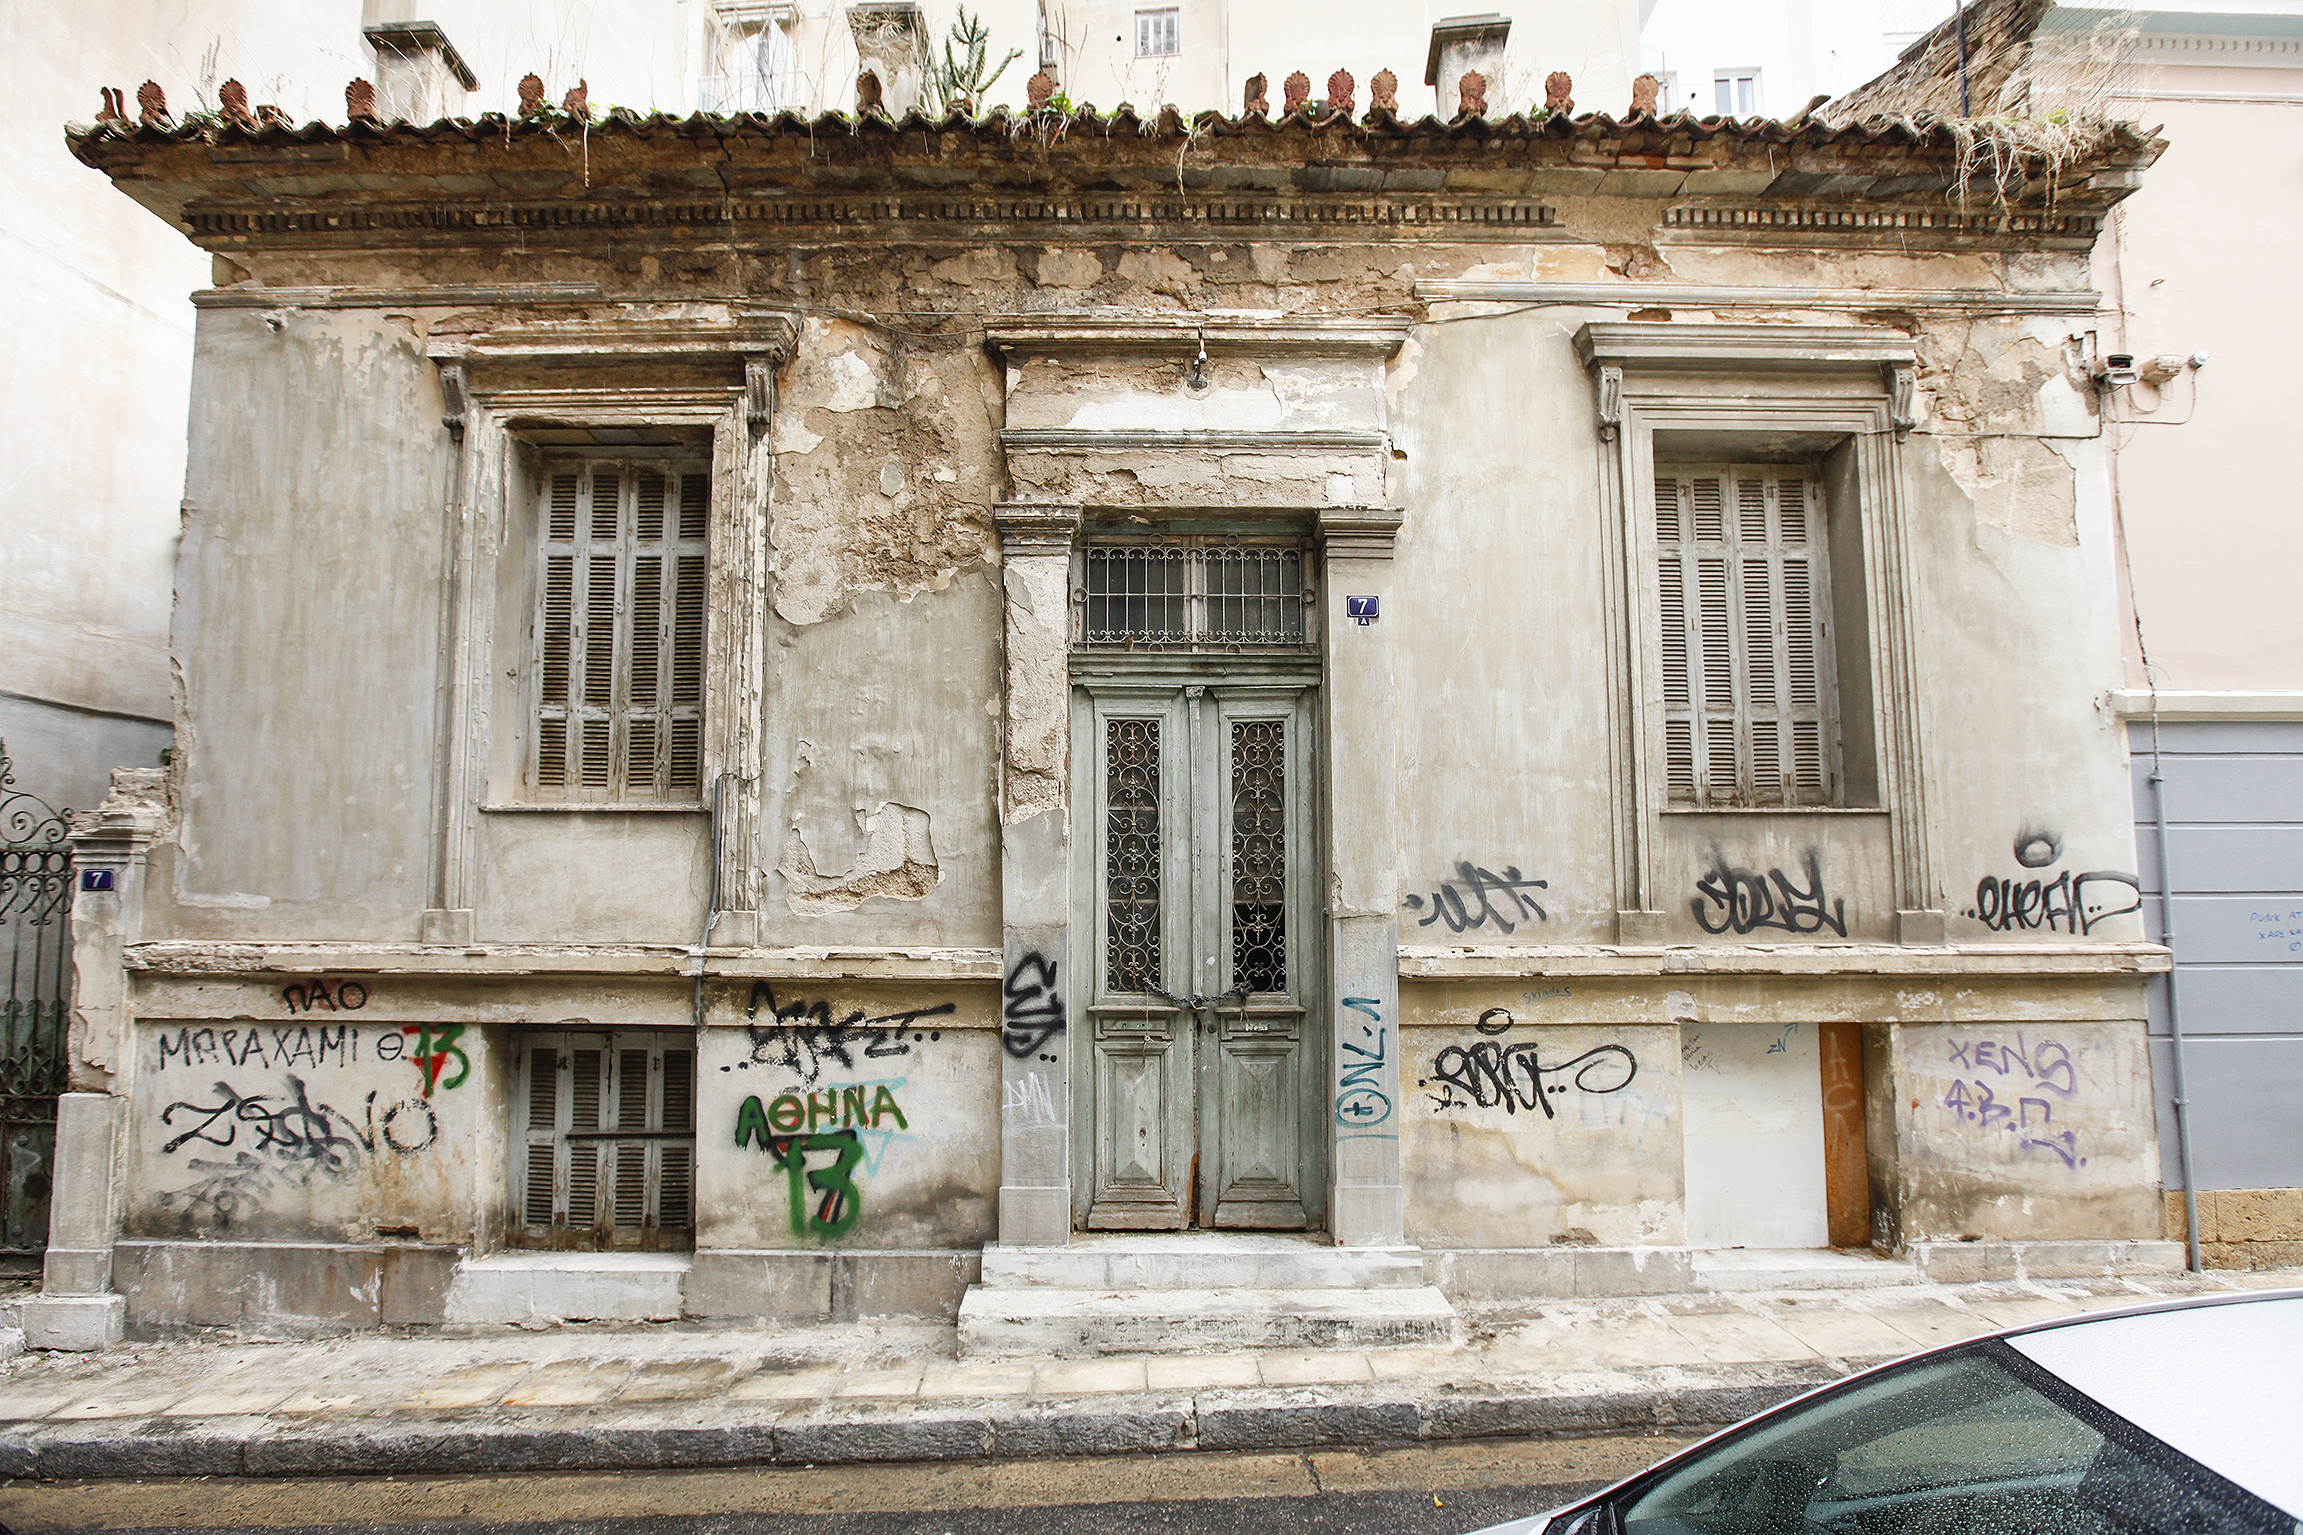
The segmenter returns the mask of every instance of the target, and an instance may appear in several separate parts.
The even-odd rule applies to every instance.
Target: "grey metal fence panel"
[[[2176,944],[2177,992],[2184,1032],[2195,1182],[2201,1189],[2303,1187],[2303,721],[2161,724],[2157,741],[2164,782]],[[2152,732],[2146,722],[2130,729],[2147,936],[2162,938],[2161,889],[2151,788]],[[2168,991],[2163,979],[2150,992],[2157,1103],[2166,1182],[2180,1180],[2169,1090]]]

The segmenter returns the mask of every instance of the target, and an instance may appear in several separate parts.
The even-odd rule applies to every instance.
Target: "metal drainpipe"
[[[2193,1172],[2185,1072],[2185,1041],[2179,1014],[2176,970],[2172,965],[2166,976],[2166,997],[2171,1040],[2172,1101],[2177,1133],[2178,1171],[2182,1184],[2186,1232],[2187,1266],[2192,1273],[2203,1272],[2198,1229],[2197,1199]],[[2154,800],[2155,833],[2161,884],[2161,940],[2172,952],[2176,946],[2171,869],[2169,859],[2158,716],[2154,688],[2152,726],[2153,763],[2149,778]]]

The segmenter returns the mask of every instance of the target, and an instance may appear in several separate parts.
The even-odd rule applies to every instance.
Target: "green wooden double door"
[[[1318,914],[1314,687],[1286,678],[1234,683],[1170,678],[1082,686],[1074,714],[1081,908],[1075,911],[1075,1017],[1084,1021],[1088,1057],[1074,1084],[1080,1123],[1076,1218],[1088,1229],[1308,1229],[1325,1223],[1324,1042],[1317,1036],[1325,950]]]

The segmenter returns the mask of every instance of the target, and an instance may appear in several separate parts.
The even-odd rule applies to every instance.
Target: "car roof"
[[[2000,1333],[2004,1343],[2129,1422],[2290,1514],[2303,1515],[2303,1288],[2202,1297],[2075,1316]]]

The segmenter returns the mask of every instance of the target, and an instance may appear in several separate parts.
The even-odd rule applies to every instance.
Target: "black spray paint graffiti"
[[[1827,907],[1819,853],[1811,848],[1801,856],[1806,885],[1798,886],[1778,867],[1763,876],[1750,869],[1729,866],[1720,851],[1713,849],[1713,869],[1697,882],[1698,897],[1690,904],[1697,921],[1707,933],[1745,935],[1765,928],[1796,934],[1816,933],[1827,928],[1839,937],[1846,937],[1845,899],[1832,899]]]
[[[2097,870],[2077,873],[2066,871],[2052,879],[1984,876],[1976,888],[1975,905],[1963,913],[1997,932],[2044,930],[2085,935],[2104,920],[2140,911],[2142,902],[2138,876],[2121,871]],[[2026,824],[2014,838],[2013,855],[2022,868],[2044,870],[2062,857],[2063,841],[2057,833]]]
[[[775,1022],[768,1026],[746,1025],[750,1043],[749,1057],[732,1068],[749,1070],[754,1065],[780,1067],[798,1075],[804,1083],[814,1083],[828,1063],[848,1072],[856,1071],[858,1059],[875,1060],[908,1056],[914,1044],[940,1039],[940,1031],[905,1033],[922,1020],[955,1013],[957,1004],[948,1003],[886,1015],[868,1016],[859,1008],[835,1023],[826,1002],[778,1004],[767,981],[754,982],[747,1007],[747,1018],[756,1018],[764,1002]]]
[[[1382,1089],[1383,1071],[1388,1059],[1387,1036],[1377,999],[1345,996],[1342,1007],[1365,1016],[1360,1026],[1361,1044],[1339,1036],[1340,1052],[1356,1059],[1341,1062],[1334,1116],[1338,1125],[1363,1134],[1390,1118],[1394,1109],[1390,1098]]]
[[[355,1011],[364,1008],[369,1000],[369,993],[365,985],[356,981],[332,981],[323,978],[308,984],[291,984],[282,989],[282,998],[289,1014],[306,1013],[316,1010]]]
[[[1436,1111],[1501,1105],[1514,1115],[1523,1108],[1540,1109],[1547,1119],[1557,1117],[1552,1099],[1573,1090],[1601,1096],[1622,1091],[1635,1079],[1638,1067],[1633,1051],[1622,1045],[1600,1045],[1556,1065],[1542,1064],[1539,1041],[1529,1040],[1507,1046],[1491,1038],[1465,1046],[1449,1045],[1435,1053],[1427,1076],[1417,1086],[1438,1089],[1431,1097]],[[1512,1028],[1513,1016],[1503,1008],[1482,1012],[1475,1025],[1481,1034],[1500,1035]]]
[[[2054,1100],[2025,1094],[2044,1091],[2068,1102],[2078,1089],[2077,1064],[2067,1044],[2052,1040],[2028,1043],[2019,1032],[2013,1038],[1951,1039],[1947,1042],[1952,1067],[1972,1074],[1965,1079],[1954,1078],[1941,1103],[1962,1122],[1986,1129],[2005,1129],[2017,1136],[2019,1149],[2049,1151],[2074,1170],[2087,1164],[2074,1130],[2053,1130]]]
[[[1429,898],[1430,912],[1416,924],[1425,928],[1443,920],[1451,933],[1478,929],[1491,922],[1501,933],[1510,934],[1522,923],[1547,921],[1546,910],[1525,892],[1549,888],[1547,881],[1524,878],[1518,866],[1507,866],[1501,875],[1467,861],[1458,862],[1454,878],[1440,883]],[[1409,910],[1423,910],[1427,903],[1423,896],[1410,894],[1403,901]]]
[[[358,1061],[359,1033],[351,1027],[303,1026],[294,1027],[250,1028],[178,1028],[173,1035],[157,1033],[158,1064],[162,1072],[179,1065],[205,1070],[217,1065],[303,1067],[343,1066]]]
[[[439,1138],[438,1114],[425,1098],[411,1096],[378,1108],[378,1091],[367,1092],[359,1118],[328,1104],[313,1102],[304,1079],[288,1074],[283,1094],[243,1094],[221,1080],[214,1084],[215,1103],[174,1101],[159,1116],[164,1128],[177,1131],[160,1149],[171,1156],[191,1146],[234,1150],[231,1162],[190,1155],[184,1164],[203,1178],[186,1189],[159,1193],[157,1203],[163,1207],[181,1204],[189,1218],[198,1219],[203,1211],[220,1227],[266,1202],[281,1189],[308,1187],[315,1179],[346,1180],[356,1172],[361,1158],[383,1152],[405,1156],[428,1150]]]
[[[1021,956],[1009,972],[1003,987],[1003,1046],[1011,1058],[1055,1062],[1057,1055],[1044,1052],[1051,1039],[1067,1030],[1065,1006],[1057,985],[1057,964],[1035,951]]]

